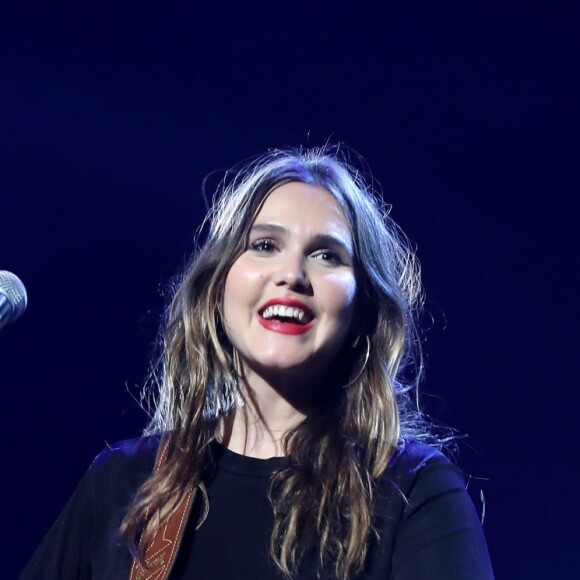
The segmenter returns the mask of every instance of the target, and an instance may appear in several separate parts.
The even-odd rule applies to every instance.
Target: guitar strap
[[[138,561],[134,558],[129,580],[167,580],[174,564],[189,516],[195,495],[196,488],[191,488],[183,497],[176,508],[162,526],[158,528],[152,541],[145,551],[145,567],[141,566]],[[168,439],[164,444],[161,452],[156,460],[155,470],[159,469],[167,457]]]

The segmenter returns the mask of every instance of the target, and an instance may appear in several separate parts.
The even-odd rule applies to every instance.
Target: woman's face
[[[224,315],[226,331],[242,362],[248,380],[252,385],[252,376],[256,374],[269,380],[297,377],[307,380],[328,368],[348,335],[354,312],[356,289],[351,228],[335,197],[321,187],[291,181],[274,189],[265,200],[251,228],[245,250],[234,262],[226,278],[224,296]]]

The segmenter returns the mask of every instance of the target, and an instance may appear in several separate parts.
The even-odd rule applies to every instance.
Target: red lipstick
[[[303,324],[288,322],[282,322],[278,320],[270,319],[265,319],[259,316],[258,321],[265,329],[283,334],[294,335],[298,335],[306,333],[313,325],[313,321]]]
[[[314,323],[314,314],[308,306],[299,300],[288,297],[280,297],[268,301],[262,305],[259,311],[258,320],[261,325],[267,330],[283,334],[292,335],[299,335],[308,332],[312,327]],[[265,319],[260,315],[270,306],[277,306],[275,305],[298,308],[305,312],[306,323],[302,323],[287,321],[282,321],[274,319]]]

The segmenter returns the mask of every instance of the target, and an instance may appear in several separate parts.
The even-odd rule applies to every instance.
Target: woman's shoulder
[[[377,524],[392,552],[394,575],[407,578],[479,578],[492,579],[493,575],[481,526],[480,519],[466,487],[466,479],[462,471],[436,447],[416,441],[406,441],[399,445],[384,475],[377,504]]]
[[[137,478],[141,475],[152,471],[160,442],[161,436],[144,436],[138,438],[123,440],[106,446],[94,459],[89,470],[94,477],[103,478],[114,478],[119,476],[124,477],[128,474],[134,474]]]
[[[407,498],[412,493],[421,495],[425,494],[429,495],[442,493],[452,490],[465,488],[465,477],[459,468],[439,449],[432,445],[415,440],[404,440],[398,445],[386,471],[384,478],[390,487],[395,488]]]
[[[417,472],[426,466],[432,464],[443,464],[447,465],[452,464],[448,458],[437,446],[414,439],[403,439],[397,446],[389,463],[388,470],[392,472],[407,472],[412,474]]]
[[[402,462],[407,465],[414,465],[418,468],[430,462],[450,462],[444,454],[438,447],[432,444],[413,439],[403,439],[398,444],[390,464]]]

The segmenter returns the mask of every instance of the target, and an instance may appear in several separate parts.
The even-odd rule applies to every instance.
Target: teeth
[[[262,314],[262,318],[269,319],[275,317],[293,318],[301,322],[305,316],[305,312],[301,309],[287,306],[279,305],[270,306],[265,309]]]

